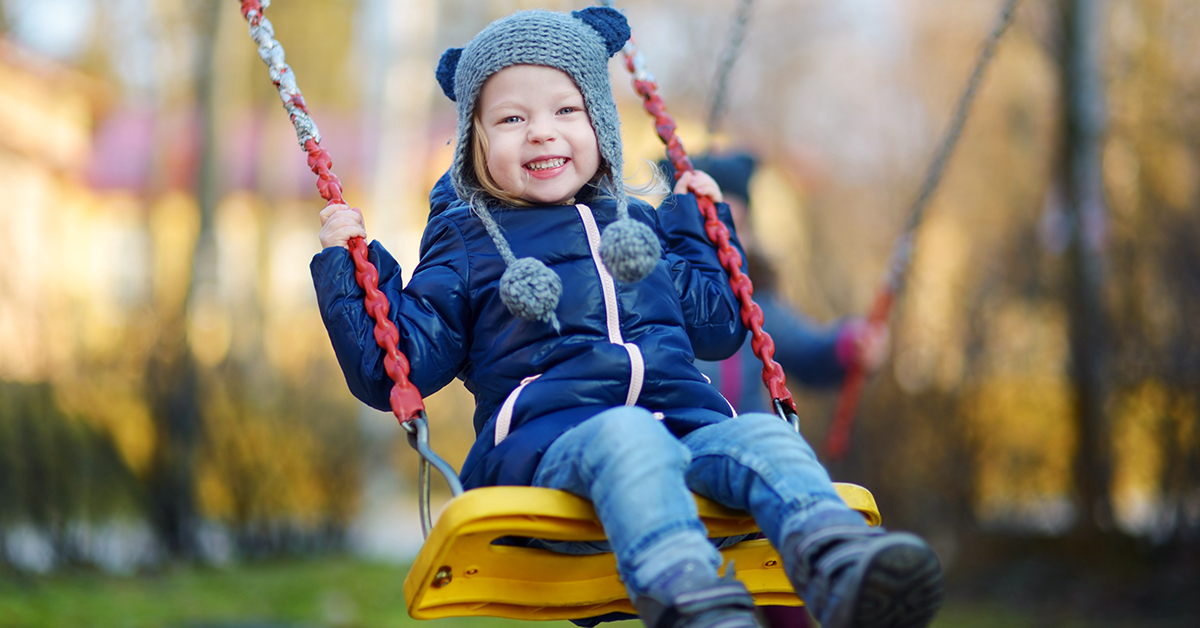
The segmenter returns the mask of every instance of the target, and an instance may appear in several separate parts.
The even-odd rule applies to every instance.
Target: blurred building
[[[0,249],[6,253],[0,271],[0,379],[31,381],[49,379],[69,366],[73,344],[91,339],[87,327],[92,315],[119,308],[114,299],[94,304],[98,312],[85,312],[82,322],[78,317],[91,284],[119,282],[106,258],[81,243],[94,228],[117,227],[112,220],[101,220],[100,199],[87,188],[84,175],[91,151],[91,129],[97,113],[107,97],[104,86],[67,68],[36,57],[0,39],[0,184],[8,201],[0,205]],[[107,224],[88,224],[98,219]]]

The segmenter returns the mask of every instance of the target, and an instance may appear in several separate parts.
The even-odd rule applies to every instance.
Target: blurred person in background
[[[692,158],[693,167],[711,175],[723,192],[725,201],[730,207],[736,230],[745,250],[748,272],[754,287],[754,299],[764,313],[764,327],[775,343],[775,359],[787,373],[809,387],[831,389],[841,384],[847,372],[854,367],[861,367],[867,372],[878,371],[888,355],[888,333],[885,325],[871,326],[863,318],[850,318],[829,324],[818,324],[785,301],[778,293],[779,274],[757,245],[749,215],[751,208],[750,184],[757,165],[756,159],[747,152],[732,152],[725,154],[713,154]],[[725,396],[738,412],[774,412],[766,388],[761,383],[762,362],[753,354],[749,335],[738,354],[719,362],[696,361],[699,368]],[[659,163],[670,182],[674,177],[674,170],[667,161]]]

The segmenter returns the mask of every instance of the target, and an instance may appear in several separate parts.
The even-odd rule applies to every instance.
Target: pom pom
[[[589,7],[579,11],[573,11],[571,15],[587,24],[599,33],[605,44],[608,55],[611,56],[622,49],[631,36],[631,30],[625,17],[618,10],[608,7]]]
[[[527,257],[518,259],[507,268],[500,280],[500,297],[511,313],[519,318],[556,324],[555,310],[562,292],[562,285],[559,277],[539,260]]]
[[[609,271],[617,281],[628,283],[638,282],[645,278],[654,268],[661,256],[661,245],[655,233],[643,223],[629,218],[623,218],[609,225],[605,230],[601,239],[600,256]]]
[[[438,82],[441,87],[444,94],[452,101],[456,101],[455,90],[455,75],[458,63],[464,49],[462,48],[450,48],[445,51],[440,59],[435,75]]]

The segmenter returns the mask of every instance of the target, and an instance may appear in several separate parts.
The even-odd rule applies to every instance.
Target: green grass
[[[421,625],[426,628],[510,628],[528,623],[496,619],[451,619],[419,622],[407,616],[401,590],[407,567],[339,559],[277,561],[243,565],[230,569],[189,567],[173,569],[153,575],[118,577],[87,573],[62,574],[45,577],[0,577],[0,628],[92,627],[97,628],[197,628],[211,626],[281,625],[328,628],[384,628]],[[563,621],[544,625],[564,628],[571,625]]]
[[[407,616],[401,591],[407,566],[363,562],[346,557],[249,563],[230,568],[178,567],[150,575],[119,577],[76,571],[45,577],[0,575],[0,628],[267,628],[383,628],[402,627],[443,628],[530,628],[533,623],[489,618],[469,618],[417,621]],[[1008,628],[1039,627],[1142,626],[1138,623],[1088,621],[1064,612],[1048,614],[998,602],[950,600],[943,608],[932,628]],[[568,622],[538,622],[536,628],[574,628]],[[640,628],[640,622],[621,622],[612,628]],[[1175,626],[1184,624],[1158,623],[1153,626]]]

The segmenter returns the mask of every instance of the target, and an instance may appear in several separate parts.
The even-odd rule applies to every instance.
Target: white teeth
[[[548,169],[556,168],[565,164],[566,160],[565,158],[560,157],[542,161],[532,162],[526,165],[526,168],[532,171],[538,171]]]

